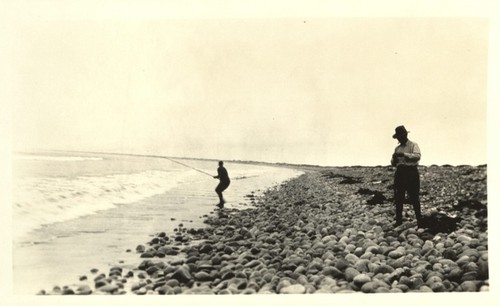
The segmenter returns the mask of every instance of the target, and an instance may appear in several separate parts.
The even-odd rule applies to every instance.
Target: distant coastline
[[[376,168],[393,167],[389,164],[385,165],[343,165],[341,166],[337,165],[333,166],[327,165],[319,165],[299,163],[271,162],[247,160],[239,160],[233,159],[224,161],[228,162],[241,164],[284,167],[306,171],[309,170],[316,170],[333,168],[340,169],[347,169],[351,168],[355,169],[364,168]],[[219,159],[210,158],[192,157],[172,156],[152,154],[127,153],[113,152],[87,151],[73,150],[39,150],[35,151],[13,151],[17,154],[36,154],[37,152],[44,153],[75,153],[84,154],[107,155],[139,157],[188,160],[210,162],[218,162]],[[446,164],[441,164],[419,165],[419,168],[442,167],[455,167],[459,168],[464,167],[487,167],[487,162],[475,165],[469,164],[460,164],[456,165]]]

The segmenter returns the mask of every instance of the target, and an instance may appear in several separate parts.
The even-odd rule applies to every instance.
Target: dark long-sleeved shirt
[[[227,170],[224,167],[220,166],[217,170],[218,174],[219,175],[215,177],[217,178],[222,182],[228,182],[230,181]]]

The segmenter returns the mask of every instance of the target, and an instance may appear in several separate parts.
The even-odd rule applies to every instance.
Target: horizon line
[[[22,151],[16,150],[12,153],[23,154],[36,153],[41,151],[44,152],[53,152],[76,153],[94,154],[113,155],[129,156],[142,157],[159,158],[170,159],[168,158],[177,159],[197,160],[210,161],[220,161],[220,159],[201,157],[187,157],[151,154],[135,153],[112,152],[92,151],[72,150],[50,149],[38,149],[31,151]],[[282,166],[295,166],[323,168],[334,167],[394,167],[389,164],[385,165],[380,164],[378,165],[364,165],[358,164],[354,165],[322,165],[302,163],[278,162],[251,160],[243,160],[237,159],[225,160],[221,159],[226,162],[239,163],[255,163]],[[476,165],[468,164],[427,164],[420,164],[419,167],[430,167],[434,166],[449,167],[461,167],[465,166],[478,167],[482,167],[487,166],[487,163],[481,163]]]

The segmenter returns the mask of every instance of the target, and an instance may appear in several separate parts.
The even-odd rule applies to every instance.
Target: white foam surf
[[[34,177],[16,178],[14,182],[13,199],[13,215],[15,221],[13,234],[15,239],[20,238],[25,234],[43,225],[69,220],[87,215],[96,213],[98,211],[113,208],[121,204],[133,203],[167,191],[194,174],[194,171],[160,171],[152,170],[138,173],[101,176],[82,176],[69,179],[64,177]]]

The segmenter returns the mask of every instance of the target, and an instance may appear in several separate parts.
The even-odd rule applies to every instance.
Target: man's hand
[[[393,154],[393,157],[404,157],[405,156],[403,152],[397,152]]]

